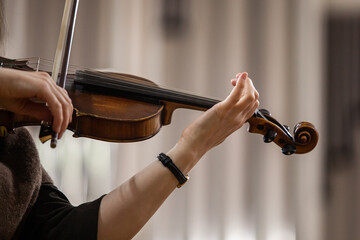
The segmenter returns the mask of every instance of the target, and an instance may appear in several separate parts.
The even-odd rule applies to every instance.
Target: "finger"
[[[256,100],[251,107],[248,112],[248,118],[250,118],[255,112],[257,108],[258,110],[258,108],[260,104],[261,103],[257,100]]]
[[[58,87],[61,92],[63,96],[63,97],[67,103],[66,109],[68,110],[68,114],[69,118],[68,119],[68,123],[72,122],[73,107],[71,98],[69,97],[68,93],[65,88]]]
[[[51,81],[50,81],[54,89],[55,90],[59,92],[62,96],[62,99],[66,102],[61,102],[66,104],[63,105],[64,110],[66,109],[68,113],[67,115],[69,116],[68,121],[69,122],[73,121],[72,120],[72,116],[73,108],[72,101],[68,94],[67,90],[57,85],[56,85],[55,81],[54,81],[50,78]]]
[[[247,72],[243,72],[245,73],[240,73],[242,74],[238,75],[236,84],[240,83],[238,82],[243,83],[248,77],[248,73]]]
[[[252,86],[251,81],[248,77],[245,81],[244,79],[244,84],[243,91],[241,91],[241,96],[237,99],[239,99],[238,102],[240,105],[244,103],[245,102],[249,103],[255,100],[255,96],[253,87]]]
[[[53,122],[52,127],[55,132],[59,133],[61,129],[61,126],[63,119],[62,105],[61,103],[54,92],[53,88],[46,82],[43,82],[41,87],[35,97],[46,102],[51,113],[53,117]]]
[[[234,118],[236,121],[235,129],[233,130],[236,130],[242,127],[244,124],[246,122],[251,118],[255,111],[258,105],[254,102],[253,104],[249,104],[249,105],[242,109],[240,109],[242,110],[236,113],[238,114],[234,116]]]
[[[259,94],[257,90],[256,90],[254,85],[251,79],[249,78],[248,77],[249,81],[249,84],[250,82],[249,87],[251,87],[251,90],[249,91],[253,91],[254,97],[256,99],[260,98],[259,97]]]
[[[70,120],[71,115],[70,113],[70,109],[72,109],[72,105],[66,100],[60,87],[59,87],[55,85],[54,88],[54,92],[56,96],[61,104],[62,118],[62,120],[60,124],[61,125],[59,133],[59,139],[60,139],[67,127]]]
[[[239,114],[239,118],[242,119],[243,122],[245,122],[251,118],[255,112],[259,105],[260,104],[258,100],[256,100],[256,101],[251,104],[250,104]]]
[[[61,106],[60,110],[62,115],[61,121],[58,123],[60,126],[59,135],[60,139],[63,133],[66,129],[71,118],[72,112],[72,106],[71,101],[68,96],[64,91],[64,89],[56,85],[52,79],[48,76],[46,80],[52,90],[52,92],[56,97],[59,102],[60,102]],[[54,124],[55,126],[55,121],[57,124],[54,118]]]
[[[255,88],[255,98],[258,99],[259,99],[259,94],[257,90]]]
[[[72,101],[69,96],[66,90],[65,89],[58,86],[57,87],[57,88],[60,92],[61,93],[64,100],[65,100],[63,107],[65,113],[65,119],[62,126],[62,130],[59,135],[59,140],[63,135],[63,134],[67,128],[69,123],[72,121],[72,117],[73,109]]]
[[[237,77],[236,85],[233,89],[228,98],[230,102],[237,102],[240,98],[244,90],[245,84],[245,80],[247,79],[248,75],[246,72],[240,75],[238,79]]]
[[[258,100],[255,102],[254,103],[252,107],[251,107],[247,113],[246,118],[246,119],[250,119],[254,114],[256,110],[256,108],[257,110],[260,104]]]
[[[51,122],[52,120],[52,115],[48,108],[45,104],[41,103],[36,103],[31,101],[27,101],[22,108],[19,113],[22,114],[30,116],[42,121]]]
[[[1,99],[2,103],[4,103],[4,108],[10,111],[35,118],[39,120],[50,121],[52,120],[52,115],[48,108],[46,107],[45,103],[34,102],[30,100],[24,99]]]
[[[257,102],[258,104],[258,100],[256,97],[256,90],[254,89],[250,79],[247,79],[246,82],[245,86],[244,95],[243,95],[235,106],[235,111],[240,113],[241,115],[246,116],[249,109],[250,108]],[[254,113],[251,113],[250,118],[251,116]]]
[[[237,73],[235,77],[236,78],[231,79],[231,83],[235,88],[237,80],[241,75],[243,73]]]

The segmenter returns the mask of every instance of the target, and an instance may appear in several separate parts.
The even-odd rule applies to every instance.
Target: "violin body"
[[[74,132],[74,137],[87,137],[105,141],[118,142],[128,142],[144,140],[154,136],[160,129],[162,125],[161,114],[164,107],[160,104],[154,104],[137,100],[119,95],[115,96],[111,94],[98,91],[88,91],[81,86],[77,86],[73,83],[73,79],[68,78],[66,88],[73,103],[74,108],[73,121],[69,124],[68,129]]]
[[[114,96],[115,94],[104,93],[104,91],[93,91],[87,90],[82,86],[77,86],[74,82],[74,76],[69,75],[67,80],[66,89],[72,101],[74,108],[72,119],[74,120],[69,124],[67,129],[73,132],[73,137],[86,137],[104,141],[115,142],[131,142],[144,140],[150,138],[159,132],[164,121],[162,117],[164,108],[164,105],[160,103],[150,103],[145,101],[141,101],[120,95]],[[23,115],[10,112],[4,109],[0,109],[0,121],[3,131],[13,132],[16,127],[41,125],[41,121],[37,119]],[[47,137],[41,141],[48,141]]]
[[[74,109],[72,121],[67,128],[74,133],[73,137],[86,137],[109,142],[133,142],[147,139],[158,133],[163,125],[170,124],[173,111],[178,108],[185,108],[205,111],[221,101],[161,88],[147,79],[127,74],[109,73],[85,70],[80,70],[68,75],[65,87],[73,103]],[[288,127],[279,123],[267,110],[257,110],[249,120],[249,132],[263,135],[264,142],[273,142],[279,146],[284,154],[289,155],[295,153],[306,153],[315,148],[318,140],[318,134],[314,126],[307,122],[301,122],[296,125],[294,131],[294,138],[289,132]],[[15,128],[23,126],[41,125],[41,121],[30,117],[13,113],[0,108],[0,133],[5,134],[13,132]],[[28,71],[34,71],[34,69],[28,66],[26,60],[18,61],[0,57],[0,63],[2,67],[8,67]],[[40,139],[43,143],[51,138],[51,134],[46,132],[40,135]],[[52,131],[51,126],[47,131]]]
[[[170,124],[173,111],[177,108],[182,107],[193,109],[202,109],[196,106],[160,100],[155,97],[147,97],[146,99],[124,91],[116,91],[112,89],[89,86],[75,83],[76,79],[76,74],[68,74],[65,88],[73,102],[74,109],[72,119],[74,120],[69,124],[67,129],[73,132],[73,137],[84,137],[111,142],[132,142],[144,140],[150,138],[159,132],[162,125],[166,125]],[[13,132],[16,127],[41,125],[41,121],[31,117],[10,112],[4,109],[0,109],[0,126],[3,132]],[[139,77],[127,74],[96,72],[92,72],[98,76],[107,76],[111,78],[121,79],[141,85],[148,86],[156,89],[157,85],[149,80]],[[26,60],[16,60],[0,58],[3,67],[10,67],[18,70],[29,71],[34,71],[34,69],[28,66]],[[44,136],[39,136],[42,142],[48,141],[51,137],[44,132]]]

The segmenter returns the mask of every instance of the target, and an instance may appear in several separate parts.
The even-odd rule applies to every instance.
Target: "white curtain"
[[[81,0],[80,4],[71,57],[72,64],[92,68],[107,69],[134,74],[147,78],[163,86],[187,90],[197,94],[222,99],[231,91],[230,79],[239,71],[248,71],[260,94],[261,108],[266,108],[281,122],[293,128],[296,123],[303,120],[313,122],[320,133],[320,142],[314,151],[306,155],[283,156],[276,144],[263,144],[261,136],[247,133],[246,126],[231,136],[220,146],[208,153],[190,173],[191,179],[183,188],[176,190],[134,239],[227,239],[277,239],[323,239],[322,174],[323,146],[322,142],[324,125],[322,117],[323,102],[322,79],[322,17],[327,5],[325,0],[288,1],[284,0],[264,1],[252,0],[183,1],[184,25],[179,34],[167,35],[162,22],[163,1],[159,0]],[[42,145],[37,139],[38,128],[32,127],[43,164],[55,181],[56,185],[66,194],[74,205],[97,198],[114,188],[151,162],[156,160],[157,153],[169,150],[176,142],[184,128],[202,112],[176,109],[171,125],[165,127],[154,137],[143,142],[117,144],[85,139],[73,139],[69,131],[60,141],[57,150],[50,149],[48,144]],[[57,0],[5,0],[5,10],[7,33],[5,57],[15,58],[35,56],[50,59],[54,56],[64,3]]]

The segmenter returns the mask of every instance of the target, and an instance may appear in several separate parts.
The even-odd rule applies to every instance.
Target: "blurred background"
[[[221,145],[209,152],[190,173],[191,179],[184,187],[175,191],[134,239],[210,240],[297,239],[305,240],[322,239],[360,239],[360,200],[358,184],[360,176],[360,46],[360,1],[356,0],[192,0],[80,0],[70,64],[96,69],[106,69],[145,77],[162,86],[186,90],[198,95],[224,99],[231,90],[230,80],[238,72],[247,71],[260,94],[260,108],[267,108],[277,120],[292,127],[300,121],[309,121],[315,125],[320,134],[318,146],[311,152],[305,155],[284,156],[276,145],[263,143],[261,136],[248,133],[245,126],[231,136]],[[168,151],[177,141],[183,129],[202,112],[176,109],[171,125],[165,127],[153,138],[137,143],[108,143],[87,139],[73,139],[70,130],[61,140],[57,149],[50,149],[48,143],[42,146],[37,137],[38,127],[31,128],[44,166],[60,189],[65,193],[74,205],[97,198],[114,188],[156,159],[157,153]],[[65,0],[3,0],[6,24],[3,56],[10,58],[39,57],[50,60],[54,58]]]

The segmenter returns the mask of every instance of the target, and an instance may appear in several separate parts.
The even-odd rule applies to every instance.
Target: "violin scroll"
[[[268,110],[264,109],[261,109],[256,111],[252,117],[248,120],[249,126],[248,131],[252,133],[257,133],[263,135],[263,139],[265,143],[273,142],[278,145],[282,149],[282,153],[286,155],[290,155],[295,153],[300,154],[309,152],[314,149],[317,144],[319,136],[317,131],[314,126],[314,125],[308,122],[301,122],[297,124],[294,129],[294,137],[290,134],[288,126],[280,124],[277,120],[273,118]]]
[[[309,151],[313,149],[316,145],[318,140],[318,133],[315,128],[314,125],[308,122],[301,122],[295,125],[294,132],[295,141],[300,144],[305,145],[307,145],[310,149]]]

